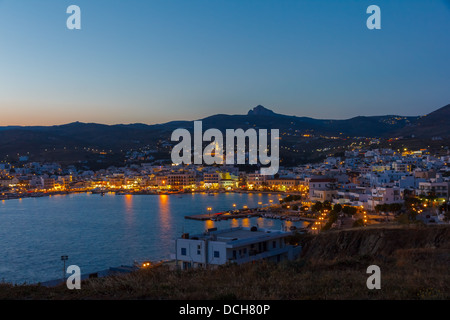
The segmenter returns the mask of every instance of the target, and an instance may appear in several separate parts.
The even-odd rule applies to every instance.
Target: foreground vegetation
[[[87,280],[83,282],[81,290],[70,291],[64,287],[46,288],[40,286],[0,284],[0,299],[194,299],[198,300],[265,299],[450,299],[450,227],[416,227],[367,228],[342,231],[330,231],[315,237],[307,236],[300,240],[305,247],[304,254],[298,260],[273,264],[264,262],[239,266],[231,265],[212,270],[173,271],[164,266],[120,276]],[[366,288],[367,266],[377,264],[381,269],[381,290],[370,290]]]

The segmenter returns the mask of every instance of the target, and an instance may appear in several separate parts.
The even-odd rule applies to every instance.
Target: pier
[[[310,218],[298,215],[287,214],[283,213],[274,213],[270,211],[265,210],[252,209],[242,210],[229,211],[217,213],[211,213],[201,214],[195,215],[185,216],[185,220],[186,219],[201,221],[206,221],[210,220],[215,221],[219,221],[233,219],[248,218],[259,217],[267,219],[276,219],[295,222],[300,221],[305,221],[311,223],[313,223],[320,220],[316,218]]]
[[[212,220],[215,221],[233,219],[244,218],[255,217],[259,217],[261,216],[261,212],[250,210],[245,210],[247,211],[229,212],[211,213],[185,216],[185,219],[189,219],[193,220],[202,221]]]

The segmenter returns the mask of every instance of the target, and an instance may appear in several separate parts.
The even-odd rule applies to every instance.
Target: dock
[[[255,209],[248,209],[244,211],[240,210],[241,211],[236,210],[235,212],[231,211],[222,212],[218,213],[211,213],[185,216],[185,220],[186,219],[201,221],[206,221],[210,220],[215,221],[220,221],[224,220],[245,218],[260,217],[267,219],[275,219],[289,221],[294,222],[303,221],[313,223],[320,220],[316,218],[310,218],[302,216],[296,215],[276,214],[266,211],[262,211]]]
[[[247,210],[246,211],[234,212],[227,212],[215,213],[211,214],[211,213],[195,215],[185,216],[185,219],[188,219],[200,221],[205,221],[210,220],[217,221],[233,219],[245,218],[256,217],[260,217],[262,212]]]

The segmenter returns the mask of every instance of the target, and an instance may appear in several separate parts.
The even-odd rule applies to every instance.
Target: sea
[[[279,230],[293,225],[300,228],[305,226],[303,222],[289,222],[275,219],[257,218],[232,219],[224,221],[200,221],[185,219],[185,216],[219,212],[247,207],[255,208],[278,202],[281,195],[264,193],[237,193],[231,192],[214,194],[204,193],[195,193],[160,195],[120,195],[113,193],[100,194],[82,193],[0,201],[0,282],[19,284],[31,284],[62,278],[64,266],[60,256],[68,256],[65,266],[78,265],[83,275],[123,265],[131,265],[135,262],[169,260],[174,252],[174,239],[185,233],[195,234],[203,232],[210,228],[220,229],[240,226],[249,227],[253,226]]]

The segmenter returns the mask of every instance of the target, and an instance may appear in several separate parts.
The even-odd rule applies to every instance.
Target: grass
[[[346,255],[341,252],[333,257],[320,258],[313,254],[294,261],[287,261],[277,264],[263,262],[239,266],[230,265],[211,270],[176,271],[163,266],[119,276],[82,281],[81,290],[69,290],[62,286],[54,288],[45,288],[40,286],[0,284],[0,299],[109,299],[206,300],[293,300],[326,299],[334,300],[347,299],[376,299],[403,300],[450,299],[450,248],[446,245],[432,247],[425,245],[407,247],[402,245],[388,255]],[[370,290],[366,288],[367,266],[377,264],[381,269],[381,290]],[[437,229],[442,244],[442,229]],[[322,237],[329,237],[335,233],[331,233]],[[384,229],[373,228],[374,232]],[[403,230],[411,230],[407,228],[402,228],[397,231]]]

